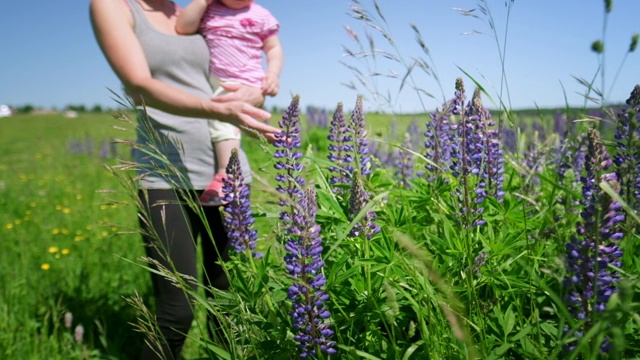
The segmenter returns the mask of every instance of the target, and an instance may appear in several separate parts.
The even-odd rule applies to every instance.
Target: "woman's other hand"
[[[216,96],[212,100],[216,102],[243,101],[260,108],[264,103],[265,97],[262,93],[261,89],[253,87],[236,82],[223,82],[220,84],[228,93]]]

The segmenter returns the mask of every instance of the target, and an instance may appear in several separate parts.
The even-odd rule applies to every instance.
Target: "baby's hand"
[[[262,84],[261,90],[264,95],[275,96],[278,94],[279,88],[279,81],[278,77],[274,74],[267,73],[264,78]]]

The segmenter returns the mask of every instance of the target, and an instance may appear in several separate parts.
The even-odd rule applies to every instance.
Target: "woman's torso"
[[[146,188],[169,188],[174,187],[204,189],[213,177],[215,166],[215,158],[206,120],[179,116],[146,106],[149,122],[144,121],[144,111],[139,109],[137,137],[138,145],[144,148],[157,147],[167,159],[171,166],[164,166],[163,161],[142,151],[135,151],[135,159],[142,167],[138,174],[143,175],[140,185]],[[160,31],[148,20],[140,6],[135,0],[128,0],[134,20],[134,30],[144,52],[151,72],[152,77],[198,97],[208,99],[214,95],[208,80],[209,51],[203,38],[199,35],[184,36],[171,34]],[[243,174],[246,180],[250,182],[250,174],[244,153],[240,152],[243,165]],[[176,170],[185,176],[175,176]]]

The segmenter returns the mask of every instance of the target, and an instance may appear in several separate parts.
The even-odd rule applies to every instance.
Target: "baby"
[[[279,78],[283,62],[283,54],[278,35],[280,25],[270,12],[251,0],[194,0],[182,10],[177,19],[176,31],[180,34],[193,34],[197,32],[202,34],[210,48],[210,81],[216,95],[223,93],[224,89],[219,85],[223,82],[238,82],[261,89],[263,95],[276,96],[279,90]],[[211,136],[215,151],[217,168],[213,179],[200,197],[201,205],[214,206],[223,205],[222,182],[232,149],[240,147],[240,130],[231,124],[211,119],[209,125]],[[262,67],[263,52],[266,56],[266,71]]]

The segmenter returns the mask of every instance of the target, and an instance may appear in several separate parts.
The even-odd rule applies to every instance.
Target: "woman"
[[[140,198],[145,208],[145,220],[141,221],[148,256],[170,269],[197,278],[195,239],[200,236],[202,242],[206,283],[217,288],[226,289],[228,281],[218,262],[218,254],[224,255],[227,243],[218,208],[205,208],[204,213],[214,239],[208,236],[200,217],[185,202],[177,188],[185,190],[191,200],[197,201],[199,192],[205,188],[213,176],[214,156],[206,119],[213,118],[256,130],[272,141],[279,130],[260,121],[268,119],[271,114],[255,107],[261,105],[264,99],[259,89],[241,85],[225,86],[232,93],[212,99],[212,91],[207,79],[209,55],[204,39],[198,35],[180,36],[175,31],[177,14],[181,10],[169,0],[90,0],[90,15],[96,39],[110,65],[123,84],[126,91],[138,105],[144,104],[144,110],[139,110],[137,141],[139,148],[152,144],[152,133],[161,138],[163,156],[171,162],[169,168],[179,171],[183,176],[174,177],[165,173],[153,158],[142,152],[136,152],[135,160],[140,166]],[[153,341],[147,341],[142,354],[143,359],[163,358],[178,359],[193,318],[192,304],[185,292],[160,276],[151,274],[156,298],[156,319],[161,332],[160,346],[153,346]],[[246,158],[242,153],[245,178],[250,179]]]

